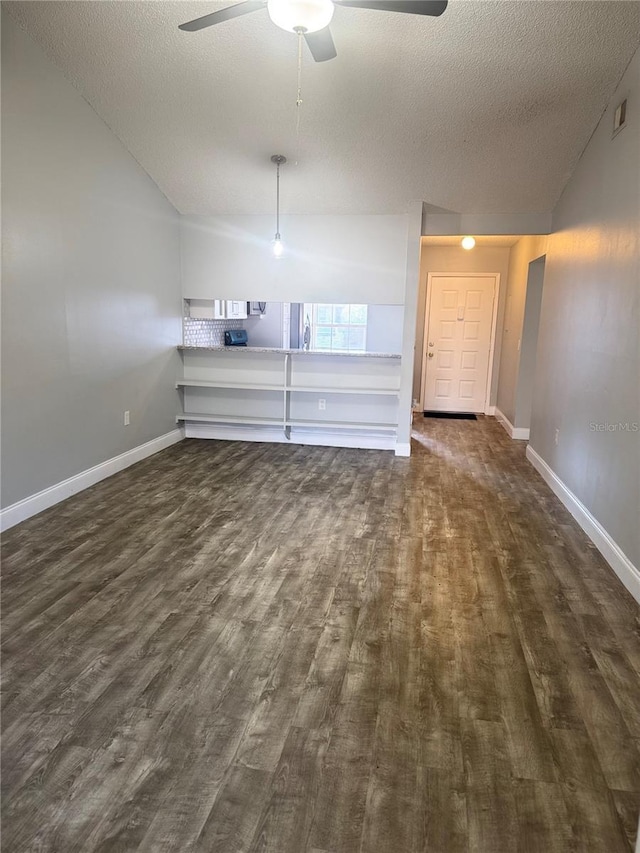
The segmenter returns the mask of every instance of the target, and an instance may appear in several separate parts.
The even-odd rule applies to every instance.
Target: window
[[[319,350],[332,351],[353,351],[362,352],[366,351],[367,311],[367,305],[361,304],[339,304],[305,303],[302,320],[303,330],[310,324],[310,348]]]

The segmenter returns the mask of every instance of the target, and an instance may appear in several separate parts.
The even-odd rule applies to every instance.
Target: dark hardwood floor
[[[3,547],[3,852],[110,853],[125,851],[328,853],[566,853],[615,853],[632,850],[640,801],[640,609],[524,457],[525,443],[512,442],[492,418],[475,422],[430,420],[416,424],[411,460],[385,452],[188,440],[153,457],[5,533]]]

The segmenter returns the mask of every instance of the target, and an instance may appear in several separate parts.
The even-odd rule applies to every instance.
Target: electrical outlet
[[[559,441],[560,430],[557,428],[555,431],[554,442],[556,446],[558,445]]]
[[[128,410],[124,412],[124,424],[125,426],[130,425],[130,410],[129,412]]]
[[[322,411],[326,410],[326,400],[324,399],[319,399],[318,402],[318,407],[320,411]]]

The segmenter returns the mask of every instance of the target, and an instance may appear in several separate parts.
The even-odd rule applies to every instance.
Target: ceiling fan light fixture
[[[474,248],[476,243],[474,236],[463,236],[461,243],[462,248],[466,250],[470,250]]]
[[[267,5],[268,13],[273,23],[285,30],[291,32],[313,33],[323,29],[329,25],[333,16],[334,6],[332,0],[268,0]]]

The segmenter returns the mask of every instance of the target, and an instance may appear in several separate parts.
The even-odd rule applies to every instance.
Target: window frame
[[[302,335],[304,332],[307,315],[310,319],[311,332],[310,349],[321,352],[348,353],[352,352],[363,353],[367,352],[368,305],[363,303],[304,303],[301,318]],[[349,330],[356,329],[363,332],[363,347],[334,348],[333,345],[329,347],[319,347],[317,341],[317,331],[318,327],[331,329],[333,342],[333,329],[347,330],[347,342],[349,338]],[[365,315],[364,323],[334,323],[334,309],[339,306],[348,306],[350,315],[352,305],[364,309]],[[318,307],[331,307],[331,323],[318,322]]]

